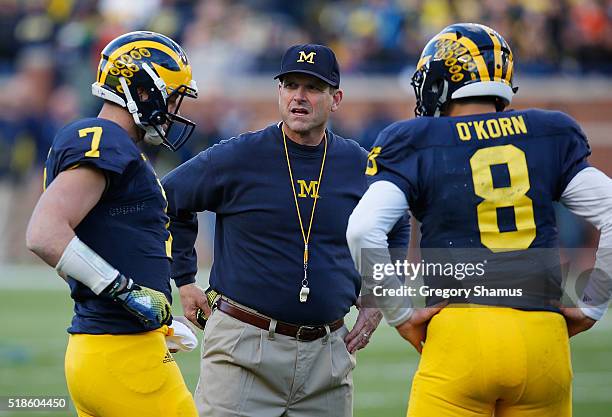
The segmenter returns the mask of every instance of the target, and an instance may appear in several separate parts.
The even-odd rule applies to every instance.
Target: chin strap
[[[156,129],[152,126],[148,126],[144,128],[145,132],[143,139],[146,143],[157,146],[163,144],[163,139],[159,134]]]
[[[125,95],[126,99],[126,107],[129,112],[133,117],[136,123],[139,127],[144,128],[140,120],[138,109],[137,105],[133,98],[129,89],[126,81],[124,77],[119,77],[119,81],[121,85]]]
[[[124,77],[119,77],[119,81],[124,91],[127,103],[126,107],[132,116],[137,126],[144,130],[145,134],[143,140],[148,143],[156,146],[161,144],[163,140],[154,127],[149,125],[144,125],[141,120],[137,105],[132,96]],[[162,93],[163,95],[165,92],[165,87]],[[143,64],[144,67],[147,64]],[[158,77],[159,80],[163,81]]]

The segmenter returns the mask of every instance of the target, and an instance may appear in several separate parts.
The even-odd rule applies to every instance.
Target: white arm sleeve
[[[593,167],[588,167],[577,173],[567,186],[561,197],[561,202],[572,212],[588,221],[600,231],[600,240],[596,256],[595,267],[598,272],[592,274],[582,296],[578,303],[585,315],[598,321],[604,315],[609,302],[612,288],[612,181],[607,175]]]
[[[404,193],[394,184],[388,181],[379,181],[372,184],[364,194],[349,219],[347,231],[347,243],[356,267],[363,276],[362,265],[377,263],[392,263],[388,250],[387,234],[408,209],[408,204]],[[410,301],[407,297],[390,297],[376,297],[377,306],[382,312],[389,325],[396,326],[407,320],[413,312]],[[402,284],[396,276],[388,275],[376,284],[384,288],[398,288]],[[362,251],[362,249],[383,249],[374,255],[373,251]],[[373,283],[371,279],[364,279],[364,284],[368,285]],[[376,258],[371,260],[365,259],[369,255]]]
[[[62,278],[70,277],[82,283],[91,289],[97,296],[117,278],[119,272],[109,264],[101,257],[84,243],[74,236],[65,249],[55,269]]]

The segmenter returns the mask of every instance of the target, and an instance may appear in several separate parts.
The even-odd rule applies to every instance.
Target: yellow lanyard
[[[298,202],[297,197],[287,146],[287,142],[284,129],[282,129],[284,147],[291,184],[296,209],[304,244],[304,277],[302,281],[302,286],[300,290],[299,297],[300,302],[306,302],[310,290],[308,286],[308,264],[309,254],[308,247],[314,215],[321,185],[322,176],[326,159],[327,145],[327,137],[325,132],[324,135],[324,151],[317,185],[315,189],[315,195],[307,233],[304,229]]]

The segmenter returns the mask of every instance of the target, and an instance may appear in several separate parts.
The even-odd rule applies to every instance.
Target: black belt
[[[236,319],[264,330],[269,330],[271,319],[253,312],[248,311],[237,306],[221,298],[217,302],[217,309]],[[326,326],[321,325],[315,326],[301,325],[296,325],[279,321],[276,325],[275,332],[284,335],[292,337],[300,341],[313,341],[325,336],[327,332]],[[327,325],[331,332],[338,330],[345,324],[342,318]]]

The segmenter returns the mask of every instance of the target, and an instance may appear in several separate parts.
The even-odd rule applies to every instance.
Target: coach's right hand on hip
[[[202,327],[196,319],[197,310],[200,309],[205,313],[205,317],[209,317],[211,312],[204,290],[194,283],[179,287],[180,300],[183,307],[184,315],[188,320],[201,329]]]

